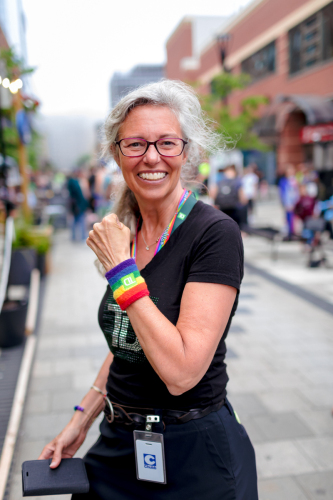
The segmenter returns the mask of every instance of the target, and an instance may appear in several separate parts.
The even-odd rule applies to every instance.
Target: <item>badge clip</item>
[[[160,421],[160,417],[157,415],[147,415],[146,418],[146,423],[145,430],[147,431],[151,431],[152,429],[152,424],[155,423],[159,423]]]

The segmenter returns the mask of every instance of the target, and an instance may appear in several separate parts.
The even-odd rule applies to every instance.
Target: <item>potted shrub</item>
[[[35,226],[20,222],[15,225],[15,239],[12,246],[13,250],[12,258],[15,259],[15,253],[18,252],[25,253],[27,256],[27,251],[31,251],[35,253],[35,261],[33,267],[37,267],[39,269],[42,276],[46,274],[48,270],[47,259],[51,245],[52,227],[50,226]]]

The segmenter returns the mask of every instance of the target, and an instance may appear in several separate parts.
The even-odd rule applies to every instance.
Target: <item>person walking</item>
[[[287,229],[287,235],[288,239],[292,239],[295,233],[294,222],[295,215],[294,212],[295,207],[299,199],[299,190],[295,175],[295,169],[293,165],[289,164],[286,167],[285,173],[280,179],[278,184],[280,193],[280,197],[285,213]]]
[[[82,241],[86,239],[87,235],[85,214],[88,207],[88,202],[86,198],[83,193],[80,183],[80,178],[81,174],[80,169],[75,169],[72,174],[69,178],[67,183],[67,187],[70,197],[70,210],[72,214],[73,218],[72,223],[72,241]]]
[[[245,197],[247,200],[247,212],[246,216],[247,222],[251,224],[253,221],[253,214],[255,202],[258,194],[259,179],[257,174],[255,173],[257,168],[257,164],[250,164],[244,169],[244,173],[242,177],[242,186]]]
[[[246,212],[247,200],[242,185],[242,181],[237,172],[235,165],[227,165],[223,170],[223,178],[218,183],[215,189],[214,204],[218,208],[233,219],[240,227],[247,222],[246,217]]]
[[[114,212],[93,226],[86,243],[95,253],[108,283],[99,311],[99,323],[110,348],[110,352],[90,390],[78,405],[71,420],[61,433],[43,449],[40,459],[52,459],[51,468],[57,467],[62,458],[73,456],[84,440],[92,421],[104,408],[105,416],[100,426],[100,436],[84,458],[90,483],[90,493],[73,495],[73,500],[167,499],[258,500],[254,449],[227,397],[226,347],[225,342],[237,304],[243,273],[243,250],[239,227],[227,215],[196,199],[186,188],[186,179],[199,163],[202,151],[213,152],[219,149],[221,137],[209,129],[193,89],[182,82],[165,80],[134,90],[117,104],[106,120],[104,151],[112,155],[122,171],[125,183],[120,192]]]

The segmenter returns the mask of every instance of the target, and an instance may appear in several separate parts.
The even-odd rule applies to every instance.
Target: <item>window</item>
[[[310,67],[322,61],[333,57],[333,2],[294,28],[289,33],[289,73],[293,74],[299,71]]]
[[[251,56],[242,62],[241,65],[242,72],[249,74],[253,80],[259,79],[269,75],[275,72],[275,41],[274,41]]]

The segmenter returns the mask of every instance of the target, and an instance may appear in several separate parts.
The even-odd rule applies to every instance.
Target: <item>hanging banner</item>
[[[29,144],[31,140],[31,129],[30,125],[29,120],[25,111],[23,110],[19,110],[16,114],[16,123],[17,129],[20,139],[23,144]]]

